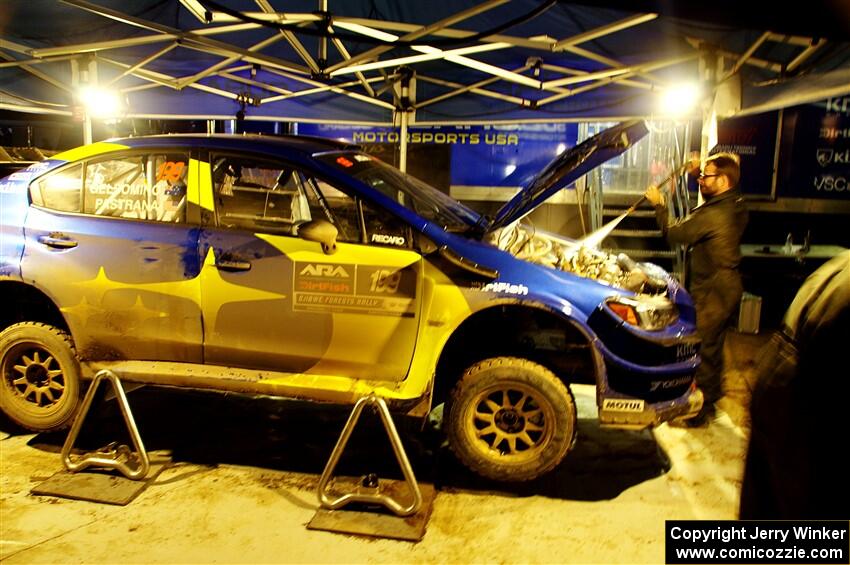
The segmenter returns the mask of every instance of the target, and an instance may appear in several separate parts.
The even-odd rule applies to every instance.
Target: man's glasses
[[[711,174],[699,173],[701,174],[697,177],[700,179],[703,179],[713,177],[722,176],[719,174]]]

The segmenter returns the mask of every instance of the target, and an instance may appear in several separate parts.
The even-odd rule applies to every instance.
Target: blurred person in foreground
[[[730,153],[718,153],[709,157],[701,172],[698,159],[691,159],[685,170],[692,176],[696,176],[704,202],[693,210],[689,216],[671,224],[666,201],[656,185],[648,186],[645,196],[655,206],[657,222],[669,243],[689,245],[691,256],[689,276],[689,289],[696,308],[698,333],[702,341],[700,352],[702,362],[696,373],[697,384],[704,393],[704,406],[695,417],[684,422],[689,427],[706,426],[715,417],[715,403],[722,397],[723,349],[726,331],[738,309],[743,290],[739,267],[741,259],[740,242],[748,217],[739,188],[740,166],[738,156]]]
[[[843,458],[847,449],[847,405],[850,389],[845,348],[850,345],[850,251],[845,251],[817,269],[802,285],[786,314],[781,329],[774,334],[758,358],[751,404],[751,434],[742,486],[740,519],[850,519],[850,484]]]

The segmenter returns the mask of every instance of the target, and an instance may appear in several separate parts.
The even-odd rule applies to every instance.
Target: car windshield
[[[352,152],[333,152],[315,155],[316,159],[354,177],[425,219],[438,224],[448,231],[466,231],[479,221],[480,215],[436,189],[412,176],[408,175],[368,154]]]

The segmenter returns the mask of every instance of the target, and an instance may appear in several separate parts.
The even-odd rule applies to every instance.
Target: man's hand
[[[700,159],[698,153],[694,152],[690,156],[689,160],[685,167],[685,170],[688,175],[696,177],[700,174],[701,169],[700,165],[701,165]]]
[[[663,196],[659,188],[655,185],[650,185],[646,190],[644,195],[650,203],[654,206],[658,206],[663,204]]]

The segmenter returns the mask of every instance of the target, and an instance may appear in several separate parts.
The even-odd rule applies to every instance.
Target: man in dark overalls
[[[700,353],[703,361],[696,374],[697,383],[704,394],[705,402],[699,414],[685,423],[690,426],[703,426],[713,419],[716,403],[722,395],[723,348],[726,329],[737,310],[743,291],[741,279],[738,269],[741,260],[740,241],[747,222],[747,212],[738,186],[740,171],[738,156],[728,153],[718,153],[708,158],[698,178],[699,189],[705,201],[686,218],[670,224],[667,206],[657,186],[649,186],[645,196],[656,208],[657,221],[669,243],[689,245],[691,253],[690,274],[690,291],[697,311],[697,329],[702,341]],[[699,162],[695,160],[688,167],[689,174],[694,175],[699,171]]]
[[[787,520],[798,519],[846,520],[850,512],[850,487],[845,466],[836,460],[846,445],[846,405],[850,389],[846,368],[846,349],[850,341],[850,251],[846,250],[819,268],[806,279],[785,315],[781,329],[773,334],[758,358],[751,402],[751,433],[741,493],[740,520]]]

